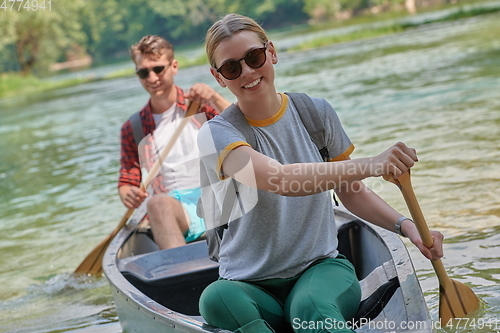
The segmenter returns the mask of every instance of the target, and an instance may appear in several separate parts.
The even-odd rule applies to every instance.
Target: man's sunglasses
[[[136,72],[137,76],[141,79],[145,79],[149,77],[150,70],[151,71],[158,75],[164,71],[164,69],[168,66],[156,66],[152,68],[142,68],[137,70]]]
[[[230,60],[222,64],[216,71],[220,73],[223,77],[229,80],[235,80],[240,76],[242,72],[242,68],[241,61],[244,60],[246,64],[250,67],[255,69],[262,67],[266,61],[266,57],[267,41],[265,46],[261,48],[254,49],[250,51],[242,58],[238,60]]]

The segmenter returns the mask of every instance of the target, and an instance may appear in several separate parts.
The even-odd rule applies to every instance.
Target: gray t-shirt
[[[225,231],[220,248],[220,277],[231,280],[260,280],[272,278],[289,278],[298,274],[319,258],[337,257],[337,232],[334,220],[330,191],[307,196],[295,197],[284,196],[256,189],[242,189],[245,185],[240,185],[241,200],[256,201],[255,207],[235,219],[231,219]],[[284,164],[315,162],[322,162],[318,149],[312,141],[295,108],[286,95],[282,94],[282,105],[277,114],[268,119],[258,121],[247,119],[255,135],[256,141],[255,150]],[[243,145],[248,145],[244,136],[222,117],[218,116],[203,125],[198,136],[198,143],[203,161],[209,173],[222,181],[226,177],[221,169],[222,161],[229,151]],[[324,99],[312,98],[318,110],[317,116],[324,120],[327,146],[331,160],[340,160],[347,159],[354,148],[342,127],[335,111]],[[215,193],[222,198],[224,193]]]

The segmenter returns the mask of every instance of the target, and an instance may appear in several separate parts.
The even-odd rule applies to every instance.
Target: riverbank
[[[360,24],[358,29],[353,29],[349,32],[330,35],[317,38],[303,42],[286,50],[288,51],[305,50],[329,45],[363,39],[379,37],[380,36],[398,33],[425,25],[433,23],[452,21],[483,15],[495,13],[500,11],[500,4],[496,3],[491,6],[481,6],[481,4],[464,5],[446,12],[439,16],[422,20],[416,19],[416,16],[410,16],[406,18],[395,20],[388,19],[385,23],[381,22],[374,24]]]
[[[99,76],[91,75],[78,75],[73,78],[57,80],[42,79],[32,75],[28,76],[23,76],[17,73],[4,73],[0,74],[0,98],[5,97],[9,97],[17,95],[26,95],[36,93],[42,93],[46,91],[74,86],[80,84],[110,79],[130,76],[134,75],[134,70],[131,66],[130,68],[117,70],[116,71]],[[181,57],[177,59],[182,68],[203,64],[207,62],[205,55],[193,59],[189,59]]]
[[[376,15],[369,15],[354,17],[348,20],[327,22],[310,26],[296,28],[289,32],[285,32],[286,36],[306,34],[312,31],[333,30],[338,29],[338,33],[330,34],[301,42],[282,50],[289,52],[310,49],[340,43],[398,33],[427,24],[445,21],[449,21],[490,14],[500,11],[500,3],[496,3],[480,2],[479,3],[453,4],[443,7],[435,8],[434,11],[438,12],[442,11],[443,15],[438,15],[429,19],[417,20],[418,14],[410,16],[406,13],[400,12],[384,13]],[[91,82],[130,76],[134,74],[133,68],[125,68],[101,76],[89,75],[83,75],[72,78],[54,81],[38,78],[34,76],[22,76],[16,73],[4,73],[0,75],[0,98],[18,95],[26,95],[36,93],[42,93],[49,90],[58,89]],[[182,56],[177,58],[182,68],[208,63],[204,54],[203,54],[191,59]],[[355,26],[358,28],[344,29]]]

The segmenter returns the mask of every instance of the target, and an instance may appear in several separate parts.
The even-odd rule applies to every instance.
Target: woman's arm
[[[376,177],[390,173],[396,179],[411,167],[418,160],[414,149],[408,147],[402,143],[398,143],[377,156],[336,162],[310,163],[299,163],[284,165],[273,159],[256,151],[248,146],[240,146],[229,152],[223,161],[222,166],[224,173],[249,186],[255,186],[259,189],[287,196],[301,196],[314,194],[337,188],[348,186],[352,183],[371,176]]]
[[[341,187],[336,189],[337,195],[347,209],[354,214],[363,219],[391,231],[395,231],[395,226],[396,222],[402,215],[389,206],[386,202],[368,188],[361,182],[356,182],[347,187]],[[410,220],[404,220],[401,226],[402,233],[409,238],[411,242],[417,246],[417,247],[425,257],[432,260],[441,258],[443,255],[443,234],[437,231],[431,231],[434,242],[432,247],[428,248],[424,245],[416,227]]]
[[[360,180],[372,176],[378,176],[390,174],[396,179],[414,165],[417,160],[415,150],[401,143],[398,143],[381,154],[373,157],[335,162],[313,163],[301,163],[285,165],[254,150],[248,146],[241,146],[228,153],[222,164],[224,173],[249,186],[255,186],[259,189],[282,195],[293,196],[303,196],[335,189],[341,201],[349,211],[361,218],[391,231],[395,231],[395,223],[402,215],[397,212],[382,199],[363,184]],[[436,231],[431,231],[434,241],[432,248],[425,247],[416,228],[412,221],[406,220],[401,225],[401,232],[407,236],[428,259],[440,259],[443,255],[443,235]]]

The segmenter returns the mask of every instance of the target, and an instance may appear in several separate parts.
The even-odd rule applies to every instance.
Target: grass
[[[53,82],[40,79],[32,75],[24,76],[14,72],[0,74],[0,97],[9,97],[15,95],[23,95],[42,92],[54,89],[58,89],[95,81],[109,79],[113,79],[132,76],[135,74],[133,67],[130,68],[118,70],[99,77],[93,77],[93,76],[63,80]],[[181,68],[206,64],[208,61],[205,54],[193,59],[189,59],[181,56],[177,59]]]
[[[459,19],[472,17],[485,14],[495,13],[500,11],[500,7],[494,7],[490,8],[474,8],[469,10],[465,10],[462,8],[456,12],[439,19],[425,21],[418,23],[397,23],[385,26],[373,28],[374,27],[369,27],[353,31],[349,33],[338,35],[321,37],[301,43],[288,49],[288,51],[305,50],[334,44],[375,37],[397,33],[426,24],[439,22],[450,21]]]
[[[301,50],[306,50],[319,47],[356,40],[371,38],[401,32],[404,30],[403,26],[399,24],[394,24],[392,25],[375,28],[357,30],[346,34],[322,37],[301,43],[286,50],[290,51]]]
[[[26,95],[26,94],[42,92],[50,90],[68,87],[97,80],[94,78],[77,78],[52,82],[44,81],[32,75],[24,76],[17,73],[2,73],[0,76],[0,97],[7,97],[15,95]]]

